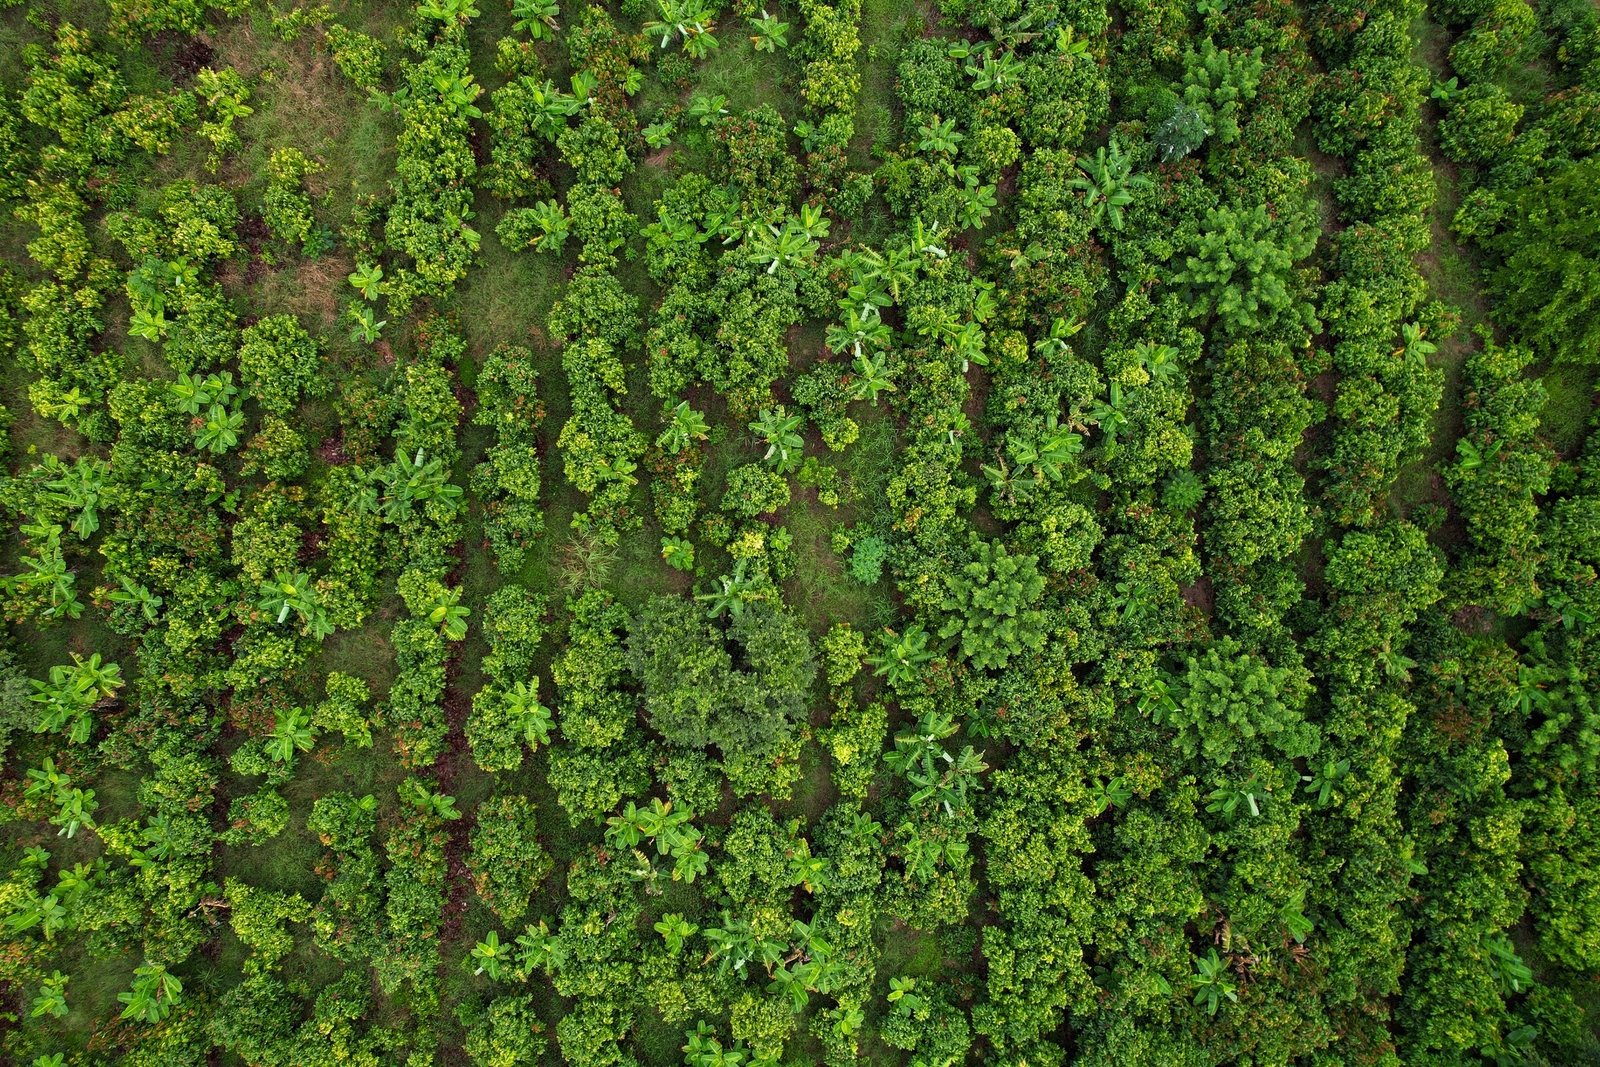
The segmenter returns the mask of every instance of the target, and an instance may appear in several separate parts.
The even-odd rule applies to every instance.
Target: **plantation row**
[[[1590,4],[1117,3],[755,4],[425,0],[417,8],[41,2],[0,12],[13,69],[0,78],[0,141],[9,159],[0,320],[11,448],[0,500],[16,530],[0,579],[7,633],[0,660],[4,1057],[20,1064],[852,1064],[1576,1064],[1598,1056],[1591,983],[1600,969],[1600,809],[1591,636],[1600,607],[1600,434],[1591,433],[1599,325],[1600,16]]]

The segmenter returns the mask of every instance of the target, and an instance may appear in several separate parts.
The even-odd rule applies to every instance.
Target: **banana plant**
[[[666,536],[661,539],[661,557],[666,564],[676,570],[684,572],[692,571],[694,567],[695,553],[693,543],[683,538]]]
[[[932,115],[928,120],[919,125],[917,147],[918,151],[943,157],[947,160],[956,154],[965,137],[956,128],[955,119],[942,119],[937,115]]]
[[[695,600],[709,604],[706,618],[717,619],[726,614],[734,618],[740,617],[748,603],[766,598],[766,594],[760,591],[756,580],[746,574],[747,559],[740,559],[735,564],[733,572],[717,579],[710,592],[695,595]]]
[[[506,972],[513,953],[511,945],[502,943],[497,932],[492,929],[483,940],[476,943],[470,952],[470,960],[476,965],[472,973],[476,976],[485,975],[498,982]]]
[[[169,384],[168,388],[180,411],[189,416],[194,416],[216,404],[231,406],[238,393],[238,387],[234,384],[231,372],[223,371],[200,376],[192,376],[187,373],[180,373],[177,380]]]
[[[962,223],[966,228],[973,229],[981,228],[997,205],[996,188],[993,184],[981,184],[974,173],[969,172],[965,177],[964,186],[958,191],[961,198],[960,216]]]
[[[831,351],[838,353],[848,351],[857,359],[862,357],[866,349],[881,349],[889,345],[893,332],[882,321],[875,304],[868,302],[861,305],[865,310],[859,311],[853,306],[845,308],[844,321],[831,325],[826,336],[826,343]]]
[[[514,723],[530,748],[549,744],[553,720],[551,709],[541,703],[538,694],[538,679],[536,675],[530,684],[521,680],[516,681],[503,695],[507,717]]]
[[[359,261],[356,269],[347,276],[347,280],[368,301],[376,301],[381,293],[381,284],[385,274],[380,264]]]
[[[132,336],[141,337],[153,343],[158,342],[165,336],[169,324],[160,305],[152,308],[142,308],[133,312],[129,322],[128,331]]]
[[[530,210],[530,216],[539,233],[528,242],[535,251],[559,255],[570,233],[568,218],[560,203],[553,199],[537,202]]]
[[[660,48],[665,49],[676,36],[680,38],[684,50],[696,59],[701,58],[719,46],[711,31],[714,26],[714,11],[706,0],[657,0],[659,17],[645,22],[642,28],[647,35],[660,35]]]
[[[245,417],[242,411],[214,403],[210,407],[203,418],[197,416],[195,420],[194,439],[197,447],[212,454],[223,454],[238,445],[245,422]]]
[[[879,394],[886,391],[892,391],[896,388],[887,371],[887,356],[880,354],[875,355],[862,353],[857,355],[853,364],[854,376],[850,384],[850,395],[852,400],[864,400],[876,407]]]
[[[1481,447],[1475,442],[1462,438],[1457,441],[1458,467],[1464,471],[1480,469],[1492,461],[1503,448],[1504,440],[1497,439]]]
[[[419,779],[412,777],[402,781],[397,791],[401,799],[416,809],[446,821],[458,819],[462,816],[456,808],[455,798],[447,794],[433,792]]]
[[[681,453],[697,441],[708,439],[710,427],[703,415],[691,407],[686,400],[672,408],[666,426],[656,440],[657,445],[667,452],[674,455]]]
[[[383,327],[387,325],[387,320],[378,320],[375,312],[369,305],[350,305],[347,312],[350,323],[350,339],[355,342],[366,344],[374,344],[380,339]]]
[[[556,0],[512,0],[511,12],[513,20],[513,30],[527,33],[534,41],[552,39],[560,29],[557,19],[559,8]]]
[[[475,0],[422,0],[417,9],[417,14],[424,18],[428,18],[448,25],[465,23],[473,18],[478,17],[481,13],[475,5]]]
[[[747,19],[753,30],[750,39],[756,51],[771,53],[787,49],[790,24],[770,14],[763,8],[759,15]]]
[[[69,976],[56,969],[42,979],[39,992],[31,1002],[29,1014],[31,1018],[40,1018],[44,1017],[63,1018],[70,1012],[65,993]]]
[[[99,509],[110,469],[110,464],[93,457],[81,457],[69,467],[53,455],[48,455],[40,470],[48,477],[44,484],[48,492],[44,495],[50,503],[75,513],[69,528],[82,540],[87,541],[99,528]]]
[[[317,730],[311,724],[309,714],[302,708],[292,707],[277,713],[275,724],[268,738],[266,750],[269,757],[276,762],[291,765],[297,752],[308,752],[314,747],[317,737]]]
[[[1026,69],[1026,65],[1007,49],[998,56],[984,56],[981,65],[967,64],[964,71],[973,78],[972,89],[981,92],[1006,88],[1019,82]]]
[[[146,961],[134,971],[134,980],[129,991],[118,994],[117,1000],[125,1006],[120,1018],[124,1020],[136,1020],[151,1024],[159,1022],[168,1016],[182,994],[183,984],[161,964]]]
[[[758,419],[749,426],[768,446],[762,461],[768,464],[779,474],[787,474],[799,469],[804,441],[800,431],[804,423],[804,416],[788,414],[783,404],[761,410]]]
[[[663,936],[671,955],[678,955],[689,938],[699,931],[699,927],[685,920],[681,914],[669,913],[654,924],[654,929]]]
[[[442,588],[428,607],[426,618],[432,624],[438,627],[442,636],[449,641],[461,641],[466,637],[468,630],[468,619],[471,610],[460,603],[463,593],[460,587]]]
[[[1134,202],[1136,194],[1153,189],[1153,183],[1148,176],[1132,175],[1132,161],[1122,153],[1119,142],[1114,135],[1107,146],[1097,149],[1093,157],[1078,162],[1079,175],[1069,183],[1071,187],[1085,193],[1085,203],[1093,224],[1099,226],[1103,220],[1109,220],[1112,229],[1121,230],[1124,220],[1123,210]]]
[[[86,659],[76,653],[71,653],[72,664],[51,667],[46,681],[33,681],[30,700],[42,708],[34,727],[35,732],[52,732],[66,728],[69,742],[79,744],[87,742],[92,732],[90,713],[94,708],[112,700],[124,684],[118,664],[105,662],[97,652]]]
[[[257,605],[263,611],[270,615],[275,615],[275,622],[282,625],[292,614],[296,614],[304,621],[308,621],[318,608],[315,591],[310,578],[305,572],[279,572],[274,580],[260,582]]]
[[[1196,989],[1193,999],[1195,1005],[1205,1007],[1208,1015],[1216,1015],[1223,1001],[1236,1002],[1238,998],[1235,984],[1229,973],[1228,963],[1220,958],[1214,946],[1205,957],[1194,958],[1193,962],[1195,967],[1194,982]]]
[[[900,634],[886,628],[879,636],[880,650],[867,658],[866,662],[873,667],[875,676],[887,676],[890,685],[896,685],[914,680],[920,673],[922,666],[936,658],[936,653],[928,648],[930,636],[920,623],[912,622]]]
[[[55,797],[57,812],[50,821],[59,827],[57,835],[72,839],[80,828],[95,829],[96,825],[93,816],[99,807],[94,790],[72,787],[61,791]]]

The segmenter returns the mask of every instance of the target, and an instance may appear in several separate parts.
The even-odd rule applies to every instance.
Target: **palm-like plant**
[[[787,413],[784,404],[773,408],[761,410],[758,419],[749,426],[768,446],[762,460],[771,466],[780,474],[787,474],[799,469],[804,441],[800,431],[804,421],[803,416],[797,414],[791,415]]]
[[[879,635],[880,648],[877,653],[868,657],[866,662],[874,668],[875,676],[887,676],[891,686],[914,680],[920,672],[922,665],[936,658],[936,653],[928,648],[930,636],[920,623],[913,622],[901,633],[886,629]]]
[[[1094,156],[1077,164],[1081,174],[1070,183],[1073,188],[1083,191],[1092,222],[1097,225],[1108,218],[1113,229],[1120,230],[1124,222],[1123,209],[1134,202],[1135,194],[1154,188],[1148,176],[1132,175],[1132,161],[1122,153],[1118,139],[1114,135],[1107,146],[1097,149]]]
[[[786,49],[788,45],[787,35],[790,29],[790,24],[770,15],[763,9],[758,17],[753,17],[748,20],[753,30],[750,40],[757,51],[770,53]]]
[[[955,119],[942,119],[937,115],[932,115],[927,121],[919,125],[918,130],[919,139],[917,145],[918,151],[949,158],[955,155],[965,137],[956,128]]]
[[[48,607],[41,613],[47,618],[66,617],[76,619],[82,615],[84,606],[76,594],[76,576],[67,566],[60,541],[61,527],[57,524],[24,524],[20,530],[31,540],[38,555],[23,556],[20,561],[26,571],[10,580],[16,588],[32,591],[47,590]]]
[[[197,419],[198,424],[195,429],[195,444],[201,449],[216,454],[225,453],[237,445],[244,427],[245,417],[242,411],[229,409],[220,404],[212,404],[203,420]]]
[[[470,952],[470,958],[476,965],[472,973],[476,976],[487,974],[492,980],[499,981],[508,968],[513,953],[511,945],[502,943],[497,932],[492,929],[483,940],[476,943]]]
[[[853,366],[855,375],[850,384],[850,395],[853,400],[864,400],[875,406],[880,392],[896,390],[888,372],[886,355],[857,354]]]
[[[654,924],[654,929],[663,936],[670,952],[675,956],[681,951],[687,939],[699,931],[699,927],[685,920],[681,914],[668,913],[659,921]]]
[[[733,572],[719,577],[709,592],[695,595],[695,600],[708,604],[707,617],[711,619],[721,618],[725,614],[735,618],[739,617],[748,603],[766,598],[766,594],[760,591],[756,580],[746,574],[747,560],[741,559],[736,562]]]
[[[552,39],[561,28],[555,18],[560,13],[556,0],[512,0],[511,9],[513,20],[513,30],[528,33],[533,40]]]
[[[553,720],[551,709],[541,703],[538,693],[538,679],[535,675],[531,684],[519,680],[503,693],[504,708],[508,719],[515,724],[525,741],[530,747],[549,744]]]
[[[456,809],[454,797],[446,794],[433,792],[419,779],[414,777],[403,780],[398,789],[400,798],[418,810],[428,813],[442,820],[454,820],[461,817],[460,812]]]
[[[124,1020],[134,1019],[151,1024],[159,1022],[168,1015],[181,996],[183,987],[180,981],[168,971],[164,965],[147,961],[135,969],[131,990],[118,994],[118,1001],[126,1005],[120,1017]]]
[[[1194,980],[1196,987],[1193,1004],[1206,1007],[1207,1015],[1215,1015],[1224,1001],[1238,1001],[1235,984],[1228,970],[1228,964],[1220,958],[1214,946],[1206,957],[1194,958],[1195,972]]]
[[[360,262],[355,270],[348,275],[347,279],[352,286],[358,290],[365,299],[372,301],[377,299],[381,291],[380,287],[384,274],[382,267],[374,263]]]
[[[922,249],[916,245],[917,233],[913,233],[911,247],[891,246],[881,253],[871,249],[861,254],[861,277],[880,283],[894,303],[900,301],[902,290],[915,282],[918,266],[918,256],[922,254]]]
[[[704,416],[690,407],[686,400],[673,407],[666,419],[666,426],[656,440],[656,444],[666,452],[677,455],[696,442],[708,439],[710,427]]]
[[[308,752],[314,747],[318,733],[311,724],[309,714],[302,708],[292,707],[277,714],[274,727],[269,736],[266,749],[268,756],[278,763],[291,764],[297,752]]]
[[[441,634],[449,641],[459,641],[464,639],[468,631],[467,619],[470,615],[470,609],[460,603],[463,593],[461,587],[442,587],[427,609],[427,620],[439,628]]]
[[[664,562],[675,570],[686,572],[693,569],[695,556],[693,543],[683,538],[667,536],[661,539],[661,556]]]
[[[602,587],[620,557],[616,545],[590,532],[578,531],[564,544],[561,553],[561,582],[570,593]]]
[[[710,32],[714,25],[714,11],[707,0],[658,0],[659,18],[646,21],[643,26],[645,33],[660,36],[660,48],[666,48],[675,35],[681,38],[684,49],[697,58],[718,46]],[[693,45],[696,39],[710,37],[709,44]]]
[[[551,933],[546,922],[541,920],[536,923],[530,923],[516,940],[517,950],[517,972],[519,977],[525,977],[541,969],[559,973],[565,965],[566,958],[564,950],[556,935]]]

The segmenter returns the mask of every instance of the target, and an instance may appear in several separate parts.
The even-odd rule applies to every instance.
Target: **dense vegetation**
[[[422,0],[416,7],[340,0],[11,0],[0,7],[0,345],[6,547],[0,566],[0,1061],[38,1067],[745,1064],[1422,1065],[1600,1064],[1600,414],[1600,10],[1587,0],[935,0],[618,0]]]

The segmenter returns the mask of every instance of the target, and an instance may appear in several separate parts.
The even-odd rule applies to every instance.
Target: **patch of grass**
[[[457,292],[450,305],[473,356],[480,360],[501,343],[529,344],[544,352],[546,341],[542,326],[563,288],[567,259],[506,248],[493,233],[506,208],[481,192],[477,198],[475,227],[483,234],[478,259],[466,283]],[[548,389],[561,374],[558,353],[546,353],[540,364],[540,387],[549,407]]]
[[[1544,436],[1562,456],[1574,455],[1584,439],[1596,408],[1597,375],[1600,369],[1593,365],[1557,364],[1544,371],[1542,378],[1548,397],[1541,419],[1541,429]]]
[[[858,170],[871,169],[874,147],[890,145],[899,138],[894,93],[898,55],[897,41],[903,26],[910,35],[923,35],[929,28],[923,6],[914,0],[863,0],[861,23],[862,49],[857,58],[862,81],[857,103],[856,132],[850,151],[851,165]]]

